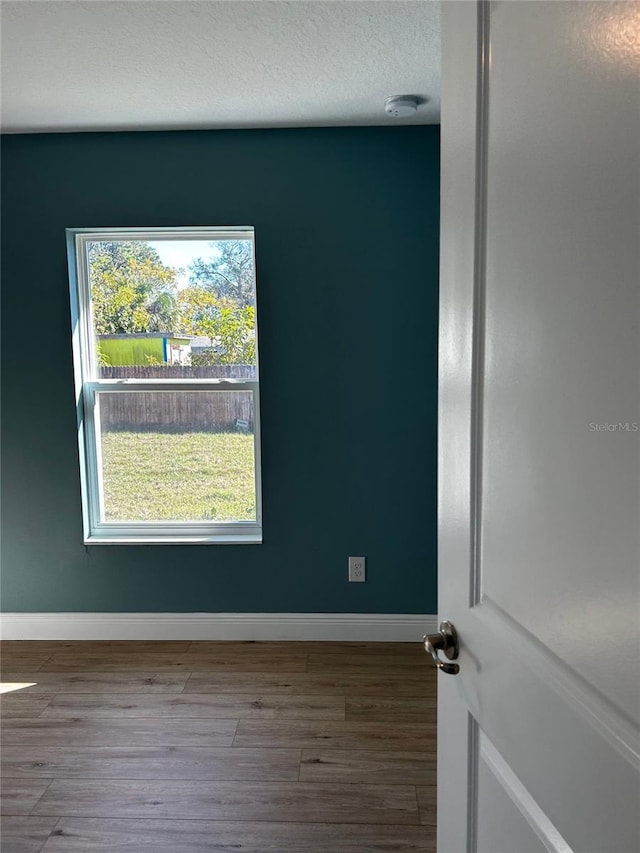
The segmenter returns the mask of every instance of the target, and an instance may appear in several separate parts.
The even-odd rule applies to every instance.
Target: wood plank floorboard
[[[408,784],[427,786],[435,784],[436,762],[434,753],[428,752],[400,752],[384,750],[303,749],[300,768],[300,781],[351,783]]]
[[[420,819],[414,786],[339,785],[316,783],[254,783],[148,780],[76,780],[54,779],[31,813],[38,815],[58,815],[94,817],[144,817],[234,820],[269,820],[282,821],[295,814],[296,822],[332,822],[382,824],[418,824]]]
[[[381,696],[435,697],[435,682],[429,670],[414,677],[409,678],[396,672],[381,674],[375,671],[365,675],[353,669],[346,673],[342,672],[282,672],[278,673],[194,672],[188,677],[184,693],[244,693],[255,690],[265,693],[292,694],[316,694]]]
[[[388,724],[364,722],[308,721],[266,721],[240,720],[233,746],[247,747],[260,746],[310,748],[321,746],[338,748],[373,749],[424,752],[435,749],[435,735],[427,725],[407,724]]]
[[[237,719],[227,720],[213,718],[197,719],[173,718],[161,720],[156,719],[134,718],[115,720],[100,720],[87,717],[64,720],[30,719],[9,719],[3,722],[1,736],[2,746],[17,745],[109,746],[187,746],[196,747],[231,746],[238,723]]]
[[[49,786],[51,780],[17,778],[8,776],[2,778],[2,785],[0,793],[0,814],[5,815],[26,815],[31,814],[34,808]]]
[[[37,672],[81,672],[85,671],[102,672],[125,672],[129,670],[146,670],[162,672],[183,673],[190,673],[190,667],[185,664],[182,656],[174,654],[158,653],[142,653],[138,656],[116,652],[105,652],[97,654],[75,657],[66,653],[62,655],[52,654],[46,661],[42,662]]]
[[[161,652],[174,654],[187,651],[192,644],[190,640],[139,640],[135,641],[123,640],[89,640],[79,641],[43,640],[37,641],[3,640],[1,652],[5,655],[16,654],[34,653],[50,655],[67,652],[77,656],[114,651],[128,653],[134,655],[146,652]]]
[[[421,819],[421,823],[427,825],[436,826],[436,814],[437,794],[435,785],[429,786],[421,786],[416,788]]]
[[[27,694],[17,693],[5,693],[0,696],[0,712],[2,719],[17,718],[31,718],[40,716],[49,704],[53,698],[53,694],[42,695],[38,694]]]
[[[238,822],[186,820],[137,820],[70,818],[61,819],[43,849],[43,853],[110,853],[115,850],[125,850],[131,853],[208,853],[238,851],[242,853],[353,853],[434,853],[436,837],[430,827],[401,825],[305,824],[290,822]],[[23,853],[9,850],[5,853]]]
[[[3,816],[0,826],[0,850],[4,853],[40,853],[45,842],[58,823],[58,817],[35,817],[31,815],[26,817],[16,816]]]
[[[435,724],[437,712],[436,697],[413,698],[393,697],[360,697],[346,696],[346,719],[350,721],[425,723]]]
[[[348,671],[365,672],[370,669],[380,673],[404,673],[408,671],[427,672],[431,665],[426,655],[420,656],[413,654],[375,655],[323,653],[310,652],[308,663],[308,671],[313,672],[332,671],[343,672]]]
[[[418,642],[366,642],[318,641],[192,641],[189,648],[189,653],[199,653],[213,651],[221,649],[226,651],[250,653],[252,649],[258,649],[262,652],[273,651],[290,653],[294,652],[306,654],[315,653],[333,653],[353,655],[361,654],[374,656],[382,654],[425,656],[422,644]]]
[[[153,696],[133,696],[129,694],[67,694],[58,696],[44,705],[40,716],[44,719],[67,719],[71,717],[90,715],[92,719],[133,717],[166,718],[179,717],[186,718],[215,717],[220,718],[345,720],[345,700],[339,696],[305,695],[287,696],[252,694],[247,695],[229,694],[221,695],[191,693],[187,695]]]
[[[61,672],[23,672],[3,674],[3,683],[21,683],[36,682],[33,686],[20,689],[21,694],[44,693],[56,694],[65,693],[85,693],[152,694],[179,693],[183,691],[189,677],[189,673],[178,674],[162,672],[138,672],[125,673],[117,672],[79,672],[75,673]]]
[[[301,651],[293,652],[285,650],[252,648],[245,650],[227,650],[219,648],[190,652],[174,653],[145,651],[135,655],[121,650],[107,651],[77,655],[70,651],[52,654],[46,661],[41,663],[40,670],[44,672],[89,670],[102,671],[127,670],[127,669],[189,672],[194,671],[277,671],[304,671],[307,663],[307,654]]]
[[[157,747],[24,747],[3,747],[0,764],[2,773],[13,777],[42,779],[49,778],[197,780],[223,781],[298,781],[300,766],[300,750],[269,749]]]
[[[0,672],[24,670],[28,670],[33,673],[39,671],[41,665],[47,661],[49,656],[42,655],[36,656],[28,654],[23,655],[13,654],[10,656],[2,656],[0,659]]]
[[[257,853],[434,853],[436,830],[436,676],[419,643],[138,641],[13,642],[0,644],[2,706],[2,853],[104,853],[122,849],[135,853],[191,853],[234,850]]]

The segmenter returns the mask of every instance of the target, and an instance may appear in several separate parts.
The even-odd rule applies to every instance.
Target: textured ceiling
[[[394,94],[416,94],[428,100],[406,124],[439,123],[440,97],[440,6],[431,0],[374,0],[297,0],[291,2],[264,0],[56,0],[3,0],[0,7],[2,22],[2,129],[6,132],[93,130],[398,124],[384,114],[383,99]]]

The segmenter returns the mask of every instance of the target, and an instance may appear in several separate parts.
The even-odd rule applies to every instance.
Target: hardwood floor
[[[418,643],[58,642],[2,642],[2,744],[1,853],[152,853],[200,853],[231,850],[243,853],[431,853],[435,852],[436,712],[436,674]]]

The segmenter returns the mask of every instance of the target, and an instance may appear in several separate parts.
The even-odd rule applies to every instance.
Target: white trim
[[[132,236],[139,240],[157,242],[161,240],[175,240],[177,233],[181,240],[195,240],[211,242],[215,240],[251,239],[255,226],[213,226],[185,227],[181,226],[157,227],[121,227],[117,226],[108,228],[100,227],[77,227],[66,229],[75,234],[92,236],[97,234],[101,241],[116,242],[127,242]]]
[[[435,615],[406,614],[258,613],[84,613],[4,613],[0,618],[0,638],[7,640],[205,640],[376,641],[421,642],[423,634],[436,632],[438,619]]]
[[[99,534],[87,534],[84,540],[85,545],[134,545],[157,544],[168,545],[201,544],[233,545],[238,544],[262,544],[263,539],[260,527],[254,525],[246,532],[221,533],[201,535],[186,526],[183,532],[176,528],[166,528],[158,535],[139,533],[128,538],[126,525],[103,528]],[[137,527],[133,528],[134,532],[141,529],[143,523]],[[168,535],[165,530],[170,530]]]

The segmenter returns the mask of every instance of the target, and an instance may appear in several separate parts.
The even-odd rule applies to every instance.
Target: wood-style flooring
[[[159,642],[2,642],[1,853],[195,853],[391,853],[431,853],[435,852],[436,715],[436,677],[419,643]]]

